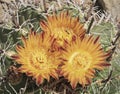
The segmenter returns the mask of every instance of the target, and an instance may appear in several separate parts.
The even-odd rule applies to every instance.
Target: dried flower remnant
[[[22,73],[19,72],[18,68],[12,65],[12,67],[11,65],[7,71],[7,75],[6,76],[7,81],[9,81],[12,85],[16,85],[20,83],[21,82],[23,77],[21,76],[23,76]]]

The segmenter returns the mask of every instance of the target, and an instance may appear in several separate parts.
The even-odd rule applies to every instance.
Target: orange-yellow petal
[[[64,63],[61,69],[61,74],[68,79],[68,82],[69,80],[72,87],[73,88],[75,88],[78,83],[82,85],[83,87],[88,84],[90,84],[92,78],[94,77],[95,73],[95,69],[99,70],[103,70],[103,69],[111,64],[107,63],[106,59],[107,59],[109,54],[107,54],[103,51],[102,47],[99,42],[99,37],[95,38],[94,37],[90,35],[91,36],[85,35],[83,39],[80,39],[80,37],[77,37],[74,42],[73,40],[71,43],[66,43],[66,50],[63,50],[63,54],[61,58],[62,61],[63,59],[63,63]]]
[[[26,75],[31,76],[35,79],[36,79],[36,84],[38,85],[42,83],[44,79],[50,80],[50,77],[52,77],[56,79],[57,77],[58,79],[57,71],[56,71],[58,67],[60,61],[59,60],[59,54],[57,53],[52,53],[50,50],[52,43],[54,39],[47,33],[41,32],[39,33],[31,32],[28,34],[28,38],[22,37],[23,46],[18,45],[16,48],[17,54],[14,56],[13,57],[16,61],[16,62],[22,66],[19,67],[19,71],[23,73],[26,73]]]
[[[58,49],[62,46],[64,46],[64,40],[69,41],[69,42],[73,40],[75,35],[76,36],[82,37],[84,36],[86,31],[83,27],[83,24],[80,23],[78,18],[71,17],[68,12],[61,12],[61,13],[57,15],[58,14],[55,14],[47,16],[47,22],[45,21],[40,22],[41,29],[46,32],[50,32],[50,33],[55,39],[54,43],[53,48]]]

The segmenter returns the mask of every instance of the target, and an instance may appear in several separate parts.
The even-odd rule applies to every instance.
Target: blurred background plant
[[[54,94],[61,93],[59,89],[57,93],[52,86],[53,85],[57,83],[57,82],[53,83],[50,87],[45,86],[45,88],[41,88],[42,86],[39,87],[35,85],[34,81],[30,80],[32,79],[23,74],[20,74],[14,66],[16,66],[16,64],[12,59],[11,61],[11,56],[16,53],[14,52],[16,44],[21,43],[21,35],[26,36],[30,30],[35,30],[35,31],[40,33],[41,29],[39,24],[41,20],[45,20],[46,16],[46,15],[50,14],[54,12],[58,13],[59,12],[65,10],[69,11],[74,17],[79,17],[80,21],[81,22],[85,24],[84,26],[86,29],[88,34],[100,35],[101,41],[103,48],[107,51],[111,51],[111,55],[108,60],[110,61],[111,65],[110,67],[103,71],[97,73],[96,77],[91,84],[91,85],[85,88],[77,88],[76,90],[72,90],[68,87],[63,84],[58,84],[63,86],[64,87],[64,91],[60,94],[68,94],[67,91],[70,94],[120,94],[120,38],[119,40],[120,32],[120,27],[119,16],[117,12],[119,6],[115,7],[117,10],[116,9],[116,14],[110,11],[110,4],[106,6],[106,0],[52,0],[0,0],[0,94],[42,94],[46,93],[50,94]],[[115,2],[114,5],[115,6]]]

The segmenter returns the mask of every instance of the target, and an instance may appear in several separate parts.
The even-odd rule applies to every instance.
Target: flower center
[[[92,59],[89,53],[81,51],[79,52],[75,52],[71,57],[70,61],[74,68],[77,69],[82,69],[87,70],[90,66]]]
[[[73,35],[73,31],[71,29],[62,27],[60,28],[55,28],[54,31],[54,35],[57,40],[57,42],[61,45],[63,45],[63,40],[71,41],[69,40],[71,40]]]
[[[34,68],[39,68],[40,69],[46,67],[47,61],[47,55],[43,49],[39,51],[34,51],[36,52],[32,53],[30,63],[31,61],[32,66],[36,67]]]

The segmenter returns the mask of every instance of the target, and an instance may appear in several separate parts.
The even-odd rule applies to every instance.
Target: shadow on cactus
[[[38,30],[39,31],[40,30],[39,26],[39,22],[44,19],[45,21],[44,15],[43,17],[42,13],[38,13],[38,11],[33,8],[29,6],[25,7],[21,7],[23,8],[19,9],[18,15],[19,13],[19,26],[21,27],[21,31],[27,31],[27,34],[29,32],[30,28],[34,28],[34,30]]]

